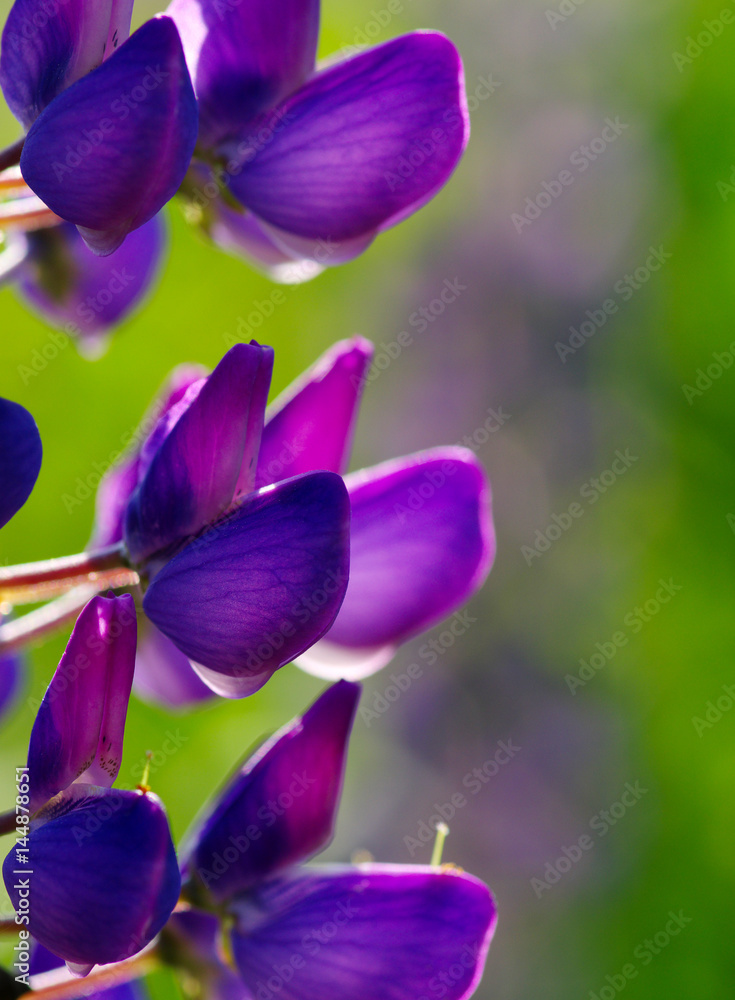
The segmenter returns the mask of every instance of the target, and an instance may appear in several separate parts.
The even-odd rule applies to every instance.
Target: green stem
[[[71,978],[66,969],[49,971],[32,977],[32,995],[40,1000],[74,1000],[142,977],[159,968],[162,963],[155,947],[122,962],[95,968],[83,979]]]
[[[61,597],[17,619],[11,620],[0,626],[0,657],[6,655],[32,641],[43,637],[71,619],[75,619],[90,599],[100,592],[108,584],[96,582],[76,586]]]
[[[83,582],[95,583],[102,580],[100,589],[104,588],[106,577],[118,575],[121,571],[130,572],[130,567],[125,555],[123,543],[90,552],[83,552],[76,555],[0,568],[0,600],[13,604],[34,602],[56,596]]]

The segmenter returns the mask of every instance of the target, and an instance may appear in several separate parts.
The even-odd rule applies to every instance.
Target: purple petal
[[[237,211],[220,200],[214,212],[214,216],[207,229],[207,234],[225,252],[242,259],[267,275],[271,280],[285,284],[298,284],[316,277],[323,270],[322,266],[298,253],[282,249],[266,232],[252,213],[245,211]]]
[[[245,124],[292,92],[313,72],[319,27],[319,0],[249,0],[245,3],[216,0],[173,0],[167,12],[178,25],[199,104],[200,126],[199,142],[205,147],[211,147],[223,139],[240,134]]]
[[[133,676],[137,627],[135,608],[132,596],[110,598],[94,597],[80,614],[62,658],[42,701],[31,733],[28,761],[31,789],[31,811],[36,810],[58,792],[77,780],[85,783],[111,786],[120,768],[125,720]]]
[[[237,973],[224,963],[220,955],[219,941],[220,937],[220,920],[216,915],[193,909],[173,914],[166,927],[167,943],[175,958],[180,956],[183,960],[182,964],[196,965],[202,996],[208,1000],[253,1000]]]
[[[170,18],[159,17],[145,23],[108,60],[64,92],[38,117],[28,134],[20,161],[23,177],[35,193],[60,217],[79,226],[83,237],[94,252],[105,256],[116,249],[128,233],[151,219],[176,192],[188,168],[196,139],[196,104],[178,33]]]
[[[128,443],[128,455],[104,475],[97,490],[94,527],[92,537],[87,547],[91,549],[104,547],[122,542],[124,531],[124,518],[129,500],[141,477],[142,466],[141,451],[146,441],[160,423],[165,421],[173,408],[179,405],[192,385],[208,374],[207,369],[197,365],[183,364],[174,369]]]
[[[310,239],[348,240],[366,236],[391,225],[417,209],[445,184],[458,161],[467,139],[468,125],[461,61],[453,44],[439,33],[417,32],[390,41],[320,73],[284,102],[265,120],[245,134],[238,148],[242,169],[233,171],[230,186],[237,198],[264,220],[286,232]]]
[[[349,500],[340,476],[326,472],[300,476],[248,496],[233,512],[184,549],[161,569],[146,591],[143,606],[150,619],[190,659],[200,675],[219,695],[240,698],[260,688],[274,671],[303,652],[329,628],[344,596],[349,564]]]
[[[173,426],[158,422],[162,437],[127,509],[125,528],[125,540],[133,562],[139,562],[198,532],[225,511],[239,494],[249,492],[254,482],[256,463],[273,360],[272,348],[240,344],[232,348],[206,380],[191,387],[183,400],[167,414]]]
[[[36,0],[15,0],[4,26],[0,59],[0,84],[9,107],[17,119],[28,128],[49,103],[67,87],[95,68],[129,36],[133,0],[66,0],[43,4]]]
[[[14,706],[22,686],[24,674],[24,665],[20,656],[14,653],[0,657],[0,719],[4,718],[7,713],[11,711]],[[0,625],[4,616],[0,615]]]
[[[31,829],[28,845],[32,887],[28,929],[34,938],[53,953],[78,967],[119,961],[140,951],[162,928],[176,904],[180,890],[178,866],[165,811],[157,797],[149,793],[89,787],[61,795],[53,814],[41,825]],[[6,858],[2,869],[6,887],[16,909],[20,901],[15,848]]]
[[[86,994],[85,1000],[146,1000],[148,995],[141,980],[135,980]],[[30,975],[35,976],[45,972],[58,969],[64,966],[63,960],[53,954],[35,941],[31,954],[30,963]]]
[[[327,690],[302,717],[295,719],[269,740],[244,764],[223,793],[219,795],[196,835],[194,847],[186,861],[189,876],[206,887],[217,902],[221,902],[273,874],[316,853],[331,839],[342,786],[349,736],[360,692],[359,686],[340,681]]]
[[[109,256],[99,257],[87,247],[75,227],[68,224],[27,234],[31,249],[30,257],[22,272],[18,287],[24,298],[52,324],[77,337],[94,352],[99,353],[98,345],[105,342],[105,334],[129,315],[150,287],[157,274],[164,244],[165,231],[162,217],[156,216],[131,234],[124,244]]]
[[[0,528],[6,524],[26,502],[32,491],[39,474],[42,460],[42,444],[36,424],[30,413],[21,405],[0,397],[0,482],[2,486],[0,493]]]
[[[173,710],[191,707],[214,697],[212,690],[202,681],[192,667],[188,659],[172,642],[150,623],[146,622],[139,641],[136,660],[134,686],[138,695],[145,700]]]
[[[494,558],[495,542],[490,509],[490,487],[482,468],[472,452],[461,448],[439,448],[380,465],[346,477],[352,508],[350,579],[345,600],[323,649],[314,648],[299,664],[317,676],[359,678],[373,672],[386,662],[401,642],[431,627],[458,608],[483,584]],[[342,661],[337,646],[346,649],[346,658]]]
[[[496,920],[495,905],[487,887],[477,879],[457,872],[417,866],[366,865],[358,867],[338,866],[300,870],[296,875],[273,881],[242,897],[236,907],[237,922],[233,937],[234,957],[242,978],[253,996],[277,972],[284,983],[283,1000],[311,1000],[318,997],[348,997],[352,1000],[374,1000],[378,997],[407,1000],[431,996],[457,1000],[469,996],[479,983]]]
[[[321,469],[342,473],[348,465],[355,423],[366,375],[372,354],[372,344],[363,338],[355,337],[334,345],[308,370],[277,398],[268,411],[258,459],[257,486],[265,486],[287,476]]]

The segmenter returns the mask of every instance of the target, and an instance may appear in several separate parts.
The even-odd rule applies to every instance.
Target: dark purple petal
[[[325,470],[343,473],[348,465],[355,423],[366,375],[372,354],[372,344],[363,338],[356,337],[335,344],[309,369],[277,398],[268,411],[258,459],[257,487],[265,486],[288,476],[310,471]]]
[[[30,413],[22,405],[0,397],[0,484],[0,527],[4,526],[26,502],[32,491],[40,471],[42,459],[42,444],[36,424]]]
[[[44,108],[64,89],[95,68],[129,36],[133,0],[69,0],[44,4],[36,0],[15,0],[4,26],[0,59],[0,85],[10,109],[25,128],[29,127]]]
[[[119,961],[140,951],[162,928],[176,904],[180,890],[180,875],[166,815],[159,799],[150,793],[89,787],[60,795],[54,815],[32,830],[29,839],[31,894],[28,928],[32,936],[53,953],[78,967]],[[20,901],[19,877],[13,872],[18,866],[14,848],[6,858],[2,869],[6,887],[16,910]]]
[[[218,0],[173,0],[166,12],[175,20],[179,29],[199,104],[201,145],[210,147],[226,138],[239,135],[244,125],[291,93],[313,72],[319,27],[319,0],[249,0],[243,3]]]
[[[186,863],[189,877],[203,884],[219,903],[271,875],[316,853],[331,839],[341,791],[349,736],[360,691],[359,686],[340,681],[327,690],[301,718],[295,719],[267,742],[244,764],[224,791],[217,798],[195,836],[194,844]]]
[[[142,629],[137,652],[134,685],[137,694],[143,699],[174,710],[191,707],[214,697],[214,693],[199,677],[184,654],[150,622],[146,622]]]
[[[123,540],[125,514],[129,500],[140,480],[143,467],[141,452],[145,443],[160,423],[165,422],[172,409],[179,405],[192,385],[207,375],[208,371],[200,366],[184,364],[174,369],[160,391],[153,404],[128,442],[128,452],[119,464],[112,467],[103,477],[97,491],[93,534],[87,547],[91,549],[104,547],[118,543]]]
[[[418,866],[369,865],[303,869],[289,878],[277,879],[239,898],[236,908],[237,922],[233,937],[234,958],[244,982],[253,996],[280,969],[285,1000],[312,1000],[323,997],[348,997],[352,1000],[373,1000],[387,996],[393,1000],[411,1000],[431,996],[459,1000],[470,995],[480,979],[496,920],[495,906],[488,888],[479,880],[458,872]]]
[[[20,293],[49,322],[78,338],[88,353],[99,353],[111,328],[123,321],[138,304],[151,285],[158,272],[164,244],[165,231],[162,217],[156,216],[131,234],[122,246],[106,257],[97,256],[86,245],[75,227],[69,224],[38,231],[28,234],[31,251],[18,283]]]
[[[145,23],[106,62],[65,91],[42,112],[28,133],[21,159],[22,176],[37,195],[60,217],[79,226],[83,237],[94,252],[105,256],[116,249],[128,233],[151,219],[176,192],[188,168],[196,139],[196,104],[177,30],[170,18],[159,17]]]
[[[104,989],[86,994],[85,1000],[146,1000],[147,993],[141,980],[135,980]],[[58,969],[64,966],[63,960],[53,954],[37,942],[34,942],[30,960],[30,975],[34,976],[49,971]]]
[[[439,33],[417,32],[395,39],[319,73],[244,136],[238,148],[242,169],[231,174],[230,187],[239,200],[267,222],[288,233],[308,238],[340,241],[362,237],[400,221],[434,195],[450,177],[466,143],[468,127],[462,68],[458,53],[452,43]]]
[[[125,539],[132,561],[139,562],[202,530],[228,508],[236,497],[252,488],[273,361],[273,349],[253,344],[232,347],[206,381],[191,386],[184,400],[168,413],[172,427],[160,422],[143,451],[154,451],[149,465],[128,505],[125,527]],[[155,449],[147,447],[153,440],[158,445]]]
[[[41,703],[30,738],[28,762],[31,791],[31,811],[36,810],[54,795],[78,779],[85,783],[108,786],[112,784],[120,768],[125,719],[133,677],[137,627],[135,607],[131,596],[109,598],[95,597],[85,607],[80,614],[61,660]]]
[[[153,623],[179,647],[214,691],[226,697],[242,697],[260,688],[274,671],[311,646],[329,627],[342,601],[349,569],[349,500],[340,476],[326,472],[300,476],[246,497],[242,504],[164,565],[147,590],[142,606]]]
[[[12,710],[22,686],[24,671],[24,667],[20,655],[11,653],[0,658],[0,720]],[[0,616],[0,625],[4,617]]]
[[[319,676],[360,678],[373,672],[389,660],[398,644],[441,621],[467,600],[483,584],[494,558],[495,543],[490,504],[490,489],[485,473],[472,452],[461,448],[437,448],[346,476],[352,509],[350,578],[345,601],[323,647],[310,650],[298,665]],[[338,647],[347,648],[343,663]]]

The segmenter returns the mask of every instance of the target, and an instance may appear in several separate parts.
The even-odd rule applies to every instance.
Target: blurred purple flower
[[[23,263],[12,275],[23,298],[50,323],[76,339],[81,351],[87,356],[96,357],[104,350],[110,330],[122,321],[138,304],[150,287],[157,273],[164,243],[164,225],[160,216],[155,216],[131,234],[121,247],[106,257],[97,256],[87,247],[75,227],[69,224],[37,230],[26,235],[27,248]]]
[[[40,471],[42,459],[42,444],[36,424],[30,413],[20,405],[0,397],[0,485],[0,528],[6,524],[26,502],[32,491]]]
[[[22,687],[23,667],[20,655],[14,653],[10,653],[0,658],[0,720],[12,710]],[[0,614],[0,625],[3,621],[3,616]]]
[[[176,192],[188,168],[196,139],[197,105],[176,26],[168,16],[149,20],[128,39],[133,0],[100,0],[91,5],[83,0],[68,0],[47,14],[39,0],[15,0],[4,28],[0,56],[0,84],[11,111],[28,132],[20,159],[21,174],[32,191],[59,217],[78,226],[84,240],[96,254],[105,255],[115,250],[129,233],[151,219]]]
[[[348,739],[359,695],[359,686],[343,681],[328,689],[302,717],[291,722],[246,761],[200,821],[183,855],[184,891],[194,903],[226,917],[234,960],[247,996],[261,996],[264,989],[277,992],[287,984],[288,997],[305,1000],[334,995],[366,1000],[379,996],[411,1000],[442,988],[442,996],[455,1000],[471,995],[480,978],[497,917],[488,887],[475,878],[451,868],[370,864],[303,867],[302,862],[324,847],[332,835],[342,784]],[[174,916],[167,930],[199,970],[211,995],[235,1000],[238,985],[216,956],[216,919],[194,911]]]
[[[215,165],[213,174],[192,186],[205,193],[201,206],[211,236],[225,247],[255,260],[276,278],[287,272],[296,281],[295,271],[285,272],[281,266],[287,260],[314,260],[320,265],[341,263],[363,252],[379,232],[405,219],[433,197],[449,179],[466,145],[469,129],[461,61],[453,43],[437,32],[414,32],[317,71],[316,62],[319,16],[319,0],[253,0],[245,4],[203,0],[173,0],[167,11],[179,28],[199,105],[198,147],[207,163]],[[224,184],[249,214],[241,217],[218,201],[218,182]],[[302,268],[301,281],[319,269]]]
[[[137,618],[131,596],[107,598],[97,596],[82,610],[61,660],[38,711],[30,739],[27,770],[28,794],[19,795],[19,805],[27,805],[30,822],[30,834],[10,851],[3,864],[3,879],[16,911],[27,916],[30,935],[82,975],[95,965],[118,961],[135,954],[155,937],[173,910],[179,895],[180,877],[167,819],[159,799],[146,790],[120,791],[111,788],[120,767],[124,726],[134,667]],[[28,906],[27,882],[17,873],[27,867],[32,873],[32,906]]]

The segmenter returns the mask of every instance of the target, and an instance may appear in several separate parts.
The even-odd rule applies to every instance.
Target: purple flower
[[[136,620],[132,597],[94,598],[82,611],[40,707],[31,733],[27,770],[21,783],[19,801],[30,816],[30,833],[6,856],[2,875],[12,902],[33,937],[77,972],[85,975],[93,965],[115,962],[135,954],[155,937],[173,910],[180,891],[180,876],[166,816],[159,799],[146,790],[121,791],[110,788],[120,768],[124,726],[134,667]]]
[[[24,672],[21,657],[15,653],[10,653],[0,657],[0,721],[12,710],[22,687],[22,681]],[[0,625],[5,617],[0,614]]]
[[[42,462],[42,444],[36,424],[30,413],[17,403],[0,397],[0,482],[2,486],[0,493],[0,527],[4,526],[26,502],[36,482]]]
[[[443,996],[456,1000],[470,995],[479,981],[496,920],[493,899],[484,883],[453,868],[370,864],[302,867],[302,862],[322,848],[331,837],[341,791],[347,744],[359,693],[359,686],[342,681],[327,690],[303,716],[285,727],[242,766],[199,823],[183,856],[184,891],[195,905],[218,910],[231,929],[231,951],[247,995],[259,997],[282,991],[293,1000],[312,1000],[329,995],[368,1000],[380,996],[409,1000],[436,992],[432,985],[443,984]],[[193,911],[173,917],[169,930],[194,960],[204,965],[204,980],[216,997],[237,996],[231,975],[218,965],[214,951],[216,920]]]
[[[0,56],[0,83],[11,111],[28,131],[20,161],[22,176],[31,189],[55,215],[78,226],[83,239],[96,254],[105,255],[118,248],[127,234],[150,220],[175,193],[187,171],[196,139],[197,107],[176,26],[168,16],[151,19],[128,38],[133,0],[69,0],[48,12],[40,0],[15,0],[4,28]]]
[[[210,234],[226,248],[255,259],[277,278],[280,265],[290,259],[316,261],[319,265],[340,263],[362,253],[378,233],[405,219],[433,197],[447,181],[463,152],[469,129],[461,62],[453,43],[436,32],[413,32],[318,71],[315,64],[319,21],[319,0],[251,0],[247,3],[222,3],[217,0],[173,0],[167,11],[179,28],[199,105],[198,149],[214,170],[207,178],[198,177],[189,196],[201,209]],[[249,214],[240,217],[228,208],[218,209],[218,185],[224,184]],[[303,278],[316,273],[305,268]]]
[[[299,666],[321,677],[360,679],[388,663],[399,644],[438,623],[465,602],[484,583],[494,559],[495,547],[488,479],[473,452],[461,447],[442,447],[396,459],[378,466],[345,475],[352,511],[350,542],[350,578],[344,602],[327,637],[300,657]],[[344,473],[348,465],[354,427],[362,391],[367,380],[373,346],[360,337],[337,344],[272,404],[263,433],[256,482],[261,487],[286,470],[293,476],[317,468]]]
[[[153,625],[190,661],[208,686],[225,697],[242,697],[260,688],[277,668],[293,660],[323,635],[333,622],[347,586],[349,505],[342,479],[330,471],[295,476],[255,489],[256,466],[273,358],[271,349],[252,344],[233,347],[209,376],[177,386],[141,446],[101,487],[101,522],[96,538],[112,543],[122,537],[133,565],[149,581],[142,606]]]
[[[26,242],[24,261],[12,276],[22,297],[50,323],[76,339],[80,349],[86,356],[98,356],[105,348],[109,331],[129,315],[149,289],[157,273],[164,243],[164,225],[160,216],[155,216],[131,234],[115,252],[105,257],[97,256],[87,247],[76,228],[70,224],[36,230],[22,237]]]

